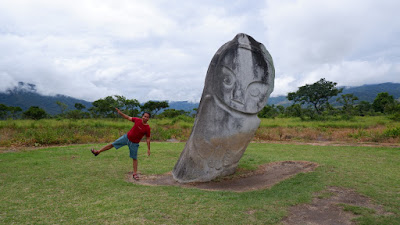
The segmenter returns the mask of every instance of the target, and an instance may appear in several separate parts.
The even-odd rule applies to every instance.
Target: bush
[[[71,110],[73,111],[69,111],[65,114],[65,118],[77,120],[78,119],[88,118],[90,117],[89,113],[80,111],[81,110]]]
[[[190,113],[183,110],[167,109],[162,112],[162,113],[157,116],[159,118],[173,118],[177,117],[181,115],[187,115]]]
[[[385,135],[383,136],[395,138],[397,137],[400,137],[400,127],[396,127],[398,128],[393,128],[385,130],[383,134]]]
[[[400,121],[400,113],[395,113],[397,114],[390,115],[389,118],[390,119],[394,121]]]
[[[24,117],[29,119],[38,120],[46,118],[48,116],[46,112],[42,109],[37,106],[31,106],[28,110],[23,113]]]
[[[175,124],[176,122],[180,121],[192,123],[194,122],[194,118],[193,118],[189,116],[183,115],[179,115],[181,116],[178,116],[172,119],[171,124]]]

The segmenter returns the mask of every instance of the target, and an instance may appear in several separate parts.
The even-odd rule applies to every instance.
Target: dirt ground
[[[245,173],[239,176],[234,176],[226,178],[222,178],[215,181],[200,183],[193,183],[183,184],[176,182],[173,178],[171,173],[160,175],[141,175],[139,181],[135,181],[132,177],[132,173],[128,173],[126,176],[127,181],[137,184],[155,186],[177,186],[185,188],[196,188],[211,191],[221,191],[244,192],[269,188],[274,185],[299,173],[311,172],[319,166],[316,163],[303,161],[284,161],[280,162],[274,162],[260,166],[256,171]],[[298,224],[321,225],[346,225],[355,224],[354,219],[358,216],[351,212],[343,210],[345,206],[353,206],[365,208],[381,215],[386,214],[381,206],[375,204],[368,198],[359,194],[352,190],[336,187],[331,187],[319,193],[315,193],[315,196],[310,204],[297,205],[289,208],[288,216],[280,222],[287,225]]]
[[[132,177],[132,172],[127,175],[128,181],[144,185],[159,185],[178,186],[188,188],[197,188],[205,190],[218,190],[240,192],[256,190],[268,188],[281,181],[289,178],[299,173],[309,172],[313,170],[318,166],[316,163],[301,161],[284,161],[282,162],[278,162],[262,165],[255,171],[243,174],[241,176],[213,181],[201,183],[191,183],[183,184],[176,182],[173,178],[171,173],[160,175],[152,175],[148,176],[144,175],[140,176],[140,181],[135,181]]]
[[[314,195],[315,196],[310,204],[305,204],[293,206],[289,210],[289,216],[285,218],[282,222],[287,225],[303,224],[310,225],[347,225],[356,224],[354,220],[359,216],[349,211],[344,210],[345,206],[356,207],[361,207],[371,213],[374,213],[380,215],[388,215],[389,213],[385,212],[382,206],[376,205],[368,198],[359,194],[352,190],[338,187],[329,187],[328,189]]]

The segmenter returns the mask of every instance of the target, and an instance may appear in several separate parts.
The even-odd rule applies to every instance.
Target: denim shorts
[[[134,143],[130,141],[127,137],[127,134],[125,134],[112,143],[113,146],[117,149],[118,149],[126,145],[129,147],[130,153],[130,157],[133,159],[137,159],[137,150],[138,152],[139,143]]]

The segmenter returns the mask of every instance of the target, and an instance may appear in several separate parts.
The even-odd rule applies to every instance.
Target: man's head
[[[151,117],[150,113],[146,112],[145,111],[142,115],[142,117],[143,123],[147,123],[147,122],[150,118]]]

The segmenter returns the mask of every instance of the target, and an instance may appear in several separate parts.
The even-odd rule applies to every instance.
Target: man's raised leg
[[[112,144],[109,144],[105,146],[99,150],[97,150],[91,149],[91,152],[96,156],[101,153],[101,152],[106,151],[114,147]]]

